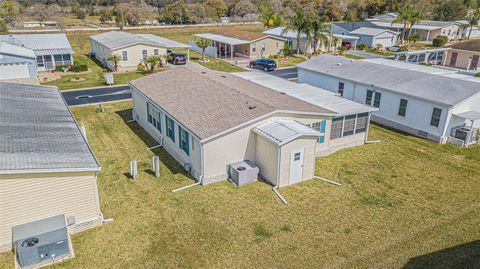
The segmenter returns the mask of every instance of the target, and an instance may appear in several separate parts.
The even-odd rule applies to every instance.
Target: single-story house
[[[335,52],[337,47],[341,46],[344,40],[351,42],[354,48],[359,37],[355,36],[344,35],[338,34],[332,34],[328,32],[325,32],[324,35],[327,39],[323,41],[319,41],[319,44],[316,44],[312,41],[310,45],[307,46],[307,34],[301,34],[300,39],[300,53],[312,54],[314,51],[319,50],[326,52]],[[287,44],[291,45],[294,52],[297,48],[297,32],[293,30],[288,30],[284,27],[277,27],[264,31],[263,33],[268,35],[280,37],[285,39]]]
[[[181,48],[189,50],[190,46],[182,43],[151,34],[134,34],[125,32],[112,31],[90,36],[92,53],[94,57],[111,70],[115,70],[115,66],[113,62],[108,60],[111,55],[116,54],[120,56],[121,60],[118,65],[118,70],[135,70],[140,63],[143,63],[144,59],[153,55],[166,55],[169,48]]]
[[[56,21],[26,21],[28,22],[23,22],[22,24],[24,28],[37,28],[52,27],[56,27],[58,26],[58,22]]]
[[[0,35],[0,42],[4,42],[27,48],[33,50],[37,58],[36,59],[37,67],[38,71],[43,71],[54,70],[56,66],[70,65],[73,64],[73,56],[74,52],[65,34],[61,33],[57,33],[55,34],[29,34],[7,35]]]
[[[101,168],[92,151],[86,139],[57,88],[44,86],[0,82],[0,228],[0,250],[8,250],[12,248],[12,227],[64,214],[69,220],[69,232],[76,232],[102,224],[103,217],[100,208],[99,197],[97,189],[97,176]]]
[[[473,40],[460,43],[450,46],[450,50],[447,51],[447,55],[444,62],[446,66],[458,68],[475,71],[480,71],[479,59],[480,57],[480,41],[478,38],[477,40]]]
[[[373,106],[380,109],[372,114],[372,120],[381,124],[421,137],[441,143],[448,142],[459,145],[468,145],[477,141],[477,131],[480,126],[480,110],[478,105],[480,101],[480,83],[417,70],[403,67],[411,64],[396,62],[385,64],[369,61],[352,60],[339,56],[323,55],[297,65],[299,82],[321,87],[334,92],[341,92],[345,98]],[[400,63],[399,67],[394,66],[394,63]]]
[[[465,28],[469,27],[461,22],[453,21],[439,21],[423,20],[418,23],[413,25],[412,30],[412,34],[419,34],[422,41],[431,42],[435,38],[440,35],[445,35],[451,40],[457,40],[461,39],[465,37]],[[370,20],[370,22],[378,26],[383,27],[387,29],[401,33],[403,32],[404,24],[401,22],[393,22],[393,19],[387,19],[383,20]],[[408,28],[405,33],[408,37]]]
[[[315,156],[325,155],[340,149],[363,144],[367,140],[370,112],[376,109],[345,99],[321,89],[306,85],[307,90],[298,89],[298,92],[305,92],[303,97],[295,97],[294,91],[288,91],[288,87],[297,87],[296,83],[281,79],[285,86],[281,89],[273,82],[267,87],[265,83],[266,77],[254,78],[245,73],[237,76],[209,70],[199,70],[190,66],[186,66],[162,72],[130,82],[133,101],[132,117],[141,126],[193,176],[203,184],[227,180],[229,176],[229,166],[240,161],[248,160],[259,168],[261,177],[275,186],[282,187],[310,179],[314,176]],[[263,75],[275,79],[279,79],[267,74]],[[324,101],[329,105],[322,105]]]
[[[354,36],[358,38],[356,41],[356,45],[362,44],[366,44],[368,47],[372,48],[379,44],[384,48],[390,47],[396,44],[398,37],[398,32],[388,30],[369,21],[363,22],[350,22],[334,23],[332,26],[332,32],[336,34]]]
[[[37,73],[36,56],[33,51],[33,50],[23,47],[4,42],[0,42],[0,80],[22,79],[33,78],[37,78]]]
[[[211,41],[211,45],[205,51],[208,56],[219,58],[248,57],[246,58],[263,58],[272,55],[279,55],[284,46],[285,39],[280,37],[261,33],[244,31],[231,28],[222,28],[212,33],[194,34],[194,37],[206,39]],[[202,54],[202,49],[197,47],[193,39],[189,44],[192,45],[192,49]]]

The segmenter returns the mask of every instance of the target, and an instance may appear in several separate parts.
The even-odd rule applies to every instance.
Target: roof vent
[[[220,76],[223,78],[226,78],[226,76],[224,75]]]
[[[255,106],[249,106],[248,108],[251,110],[255,109],[257,107]]]
[[[283,92],[280,92],[280,94],[285,95],[287,93]]]
[[[342,66],[342,63],[337,63],[337,66]]]
[[[204,71],[200,72],[203,74],[206,74],[206,72]]]

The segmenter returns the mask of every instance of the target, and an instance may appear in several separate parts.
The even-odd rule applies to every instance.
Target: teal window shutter
[[[185,150],[186,154],[189,155],[189,133],[185,131],[185,143],[186,141]]]
[[[325,133],[326,129],[326,120],[324,120],[321,122],[321,126],[320,131],[321,133]]]
[[[175,136],[174,123],[172,119],[170,119],[172,128],[171,127],[172,131],[172,139],[174,143],[175,141]]]

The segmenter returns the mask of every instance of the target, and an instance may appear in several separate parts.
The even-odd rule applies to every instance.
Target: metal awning
[[[188,49],[192,46],[180,42],[155,35],[151,34],[136,34],[136,35],[162,45],[163,46],[169,48],[184,48]]]
[[[454,115],[473,121],[480,120],[480,112],[478,111],[466,111],[468,112],[457,113],[453,113]]]
[[[275,120],[273,121],[269,121],[261,125],[254,128],[253,132],[257,133],[278,146],[281,146],[287,143],[300,137],[307,136],[311,136],[316,137],[320,136],[320,133],[298,122],[291,120]]]
[[[221,35],[207,33],[205,34],[195,34],[194,36],[214,41],[231,45],[236,45],[247,44],[251,43],[251,41],[241,40],[242,39],[233,38]]]
[[[74,54],[74,52],[72,49],[68,48],[56,48],[54,49],[46,49],[34,50],[35,55],[38,56],[50,55],[67,54]]]

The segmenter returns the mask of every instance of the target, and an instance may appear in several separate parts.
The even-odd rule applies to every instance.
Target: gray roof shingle
[[[35,52],[36,55],[61,54],[73,54],[74,52],[65,34],[61,33],[57,33],[55,34],[26,34],[4,35],[0,35],[0,41],[31,49]]]
[[[163,109],[201,139],[207,138],[272,112],[281,110],[334,115],[335,113],[329,110],[286,95],[233,75],[209,70],[207,71],[195,70],[191,67],[186,66],[168,70],[129,82],[134,87]]]
[[[100,170],[100,166],[78,127],[76,122],[69,110],[57,88],[33,85],[26,85],[0,82],[0,173],[20,173],[28,171],[96,171]]]
[[[379,64],[367,61],[348,59],[340,56],[326,55],[322,55],[302,63],[296,67],[321,73],[335,77],[381,88],[387,90],[450,106],[453,106],[480,92],[480,88],[478,83],[447,77],[441,76]]]

